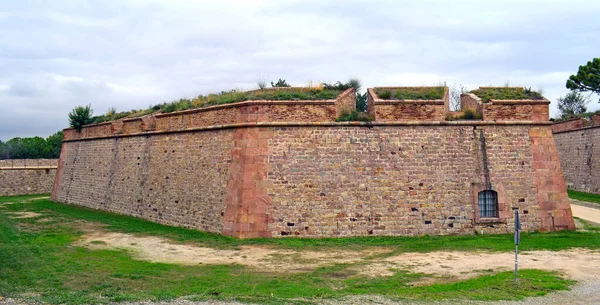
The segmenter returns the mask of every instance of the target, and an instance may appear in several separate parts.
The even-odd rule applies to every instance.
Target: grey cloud
[[[145,108],[151,104],[233,88],[251,89],[259,77],[271,80],[282,77],[295,84],[305,84],[310,81],[333,81],[361,77],[365,86],[424,84],[455,80],[470,86],[494,84],[500,85],[509,80],[511,84],[545,88],[547,97],[553,100],[568,91],[563,87],[567,76],[597,54],[600,44],[596,39],[600,30],[595,18],[600,12],[600,4],[580,1],[505,1],[501,2],[479,1],[273,1],[265,0],[204,2],[195,1],[39,1],[10,1],[3,6],[0,21],[0,87],[0,130],[0,139],[6,140],[14,136],[48,135],[67,125],[66,115],[76,105],[91,104],[98,114],[113,106],[120,110]],[[589,108],[596,109],[598,103],[592,103]]]
[[[17,83],[12,85],[6,90],[7,94],[12,96],[23,97],[29,97],[39,95],[40,92],[41,91],[30,84],[26,83]]]

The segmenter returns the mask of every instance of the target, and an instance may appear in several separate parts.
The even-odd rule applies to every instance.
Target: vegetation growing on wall
[[[285,80],[280,78],[276,83],[271,82],[271,86],[274,87],[291,87]],[[263,89],[262,87],[261,89]]]
[[[339,81],[333,84],[327,83],[323,83],[323,88],[327,89],[344,91],[351,88],[354,88],[356,93],[356,110],[359,112],[366,112],[368,107],[367,100],[367,93],[360,94],[360,91],[362,84],[360,80],[355,78],[350,78],[347,82],[343,83]]]
[[[143,110],[133,110],[125,112],[114,113],[108,112],[105,114],[91,118],[91,123],[98,123],[115,120],[123,118],[131,118],[138,117],[156,112],[168,113],[173,112],[216,105],[220,105],[251,100],[318,100],[335,99],[343,91],[335,88],[326,88],[322,87],[308,88],[280,87],[270,89],[264,89],[249,91],[239,91],[237,90],[223,91],[217,94],[201,95],[193,99],[181,99],[172,102],[159,104]]]
[[[367,122],[372,121],[372,118],[370,117],[364,112],[354,111],[350,111],[352,112],[345,112],[341,114],[337,119],[336,117],[336,122],[357,121]]]
[[[117,112],[113,106],[107,113],[97,116],[91,117],[87,124],[92,123],[99,123],[116,120],[124,118],[132,118],[139,117],[157,112],[167,113],[216,105],[220,105],[241,102],[249,100],[316,100],[335,99],[342,92],[350,88],[355,88],[357,93],[356,100],[357,110],[364,113],[367,109],[367,93],[360,94],[361,82],[357,79],[350,79],[346,82],[327,83],[314,87],[308,87],[304,88],[292,87],[283,79],[280,79],[275,83],[271,81],[272,89],[265,88],[267,83],[262,79],[256,81],[260,90],[244,91],[236,90],[222,91],[216,94],[202,95],[192,99],[183,98],[176,101],[155,105],[147,109]],[[85,109],[79,109],[80,112]]]
[[[461,115],[454,116],[450,113],[448,113],[446,119],[447,121],[462,120],[480,120],[484,117],[482,115],[471,109],[467,109],[460,114]]]
[[[486,103],[493,99],[498,100],[541,100],[545,98],[539,93],[529,88],[513,87],[487,87],[474,90],[470,91],[481,99],[483,103]]]
[[[69,122],[70,126],[74,128],[78,131],[80,131],[82,126],[89,124],[93,122],[92,116],[93,112],[90,105],[85,106],[76,106],[68,115]]]
[[[38,137],[23,138],[17,137],[4,142],[0,141],[0,159],[37,159],[44,158],[42,159],[59,158],[62,145],[63,132],[59,131],[45,139]]]
[[[375,94],[380,98],[386,100],[431,100],[442,99],[445,91],[445,87],[441,86],[442,87],[408,87],[386,88],[375,88]]]

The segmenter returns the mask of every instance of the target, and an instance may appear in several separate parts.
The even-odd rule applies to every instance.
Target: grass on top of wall
[[[145,300],[165,301],[184,296],[194,300],[233,300],[271,304],[319,304],[325,299],[338,299],[353,295],[381,295],[394,299],[409,300],[518,300],[526,297],[543,295],[551,291],[567,289],[574,282],[561,278],[557,273],[535,270],[521,270],[518,286],[514,284],[512,272],[489,274],[467,280],[414,286],[415,281],[428,279],[431,275],[409,272],[405,270],[394,270],[392,276],[373,278],[356,273],[362,263],[326,265],[307,272],[279,273],[266,272],[235,264],[183,266],[175,264],[156,263],[135,259],[127,250],[93,250],[72,244],[83,234],[77,225],[92,223],[104,225],[103,230],[132,233],[137,235],[158,236],[186,243],[228,248],[243,245],[263,244],[278,248],[312,249],[328,251],[334,248],[341,250],[381,246],[394,247],[400,251],[418,251],[427,252],[442,249],[471,251],[475,249],[512,250],[511,236],[505,235],[446,237],[387,238],[289,239],[262,239],[240,240],[207,233],[164,226],[133,218],[55,203],[37,196],[0,197],[0,296],[25,298],[32,302],[42,301],[53,304],[89,304]],[[554,234],[524,234],[521,241],[524,247],[559,249],[555,244],[571,242],[571,246],[580,246],[585,238],[587,245],[598,245],[594,239],[597,234],[577,235],[565,232]],[[13,218],[10,213],[27,211],[42,214],[39,218]],[[45,221],[38,221],[42,216]]]
[[[491,87],[487,88],[481,88],[470,91],[481,99],[483,103],[488,103],[491,99],[500,100],[540,100],[544,97],[539,93],[528,88],[510,87]]]
[[[590,202],[600,204],[600,195],[596,194],[589,193],[572,190],[568,190],[569,199],[570,198],[582,201]]]
[[[380,98],[386,100],[431,100],[442,99],[445,91],[445,87],[400,87],[396,88],[375,88],[374,90],[376,95]]]
[[[201,95],[192,99],[182,99],[172,102],[159,104],[143,110],[133,110],[125,112],[111,113],[98,116],[94,118],[94,123],[99,123],[118,119],[126,117],[131,118],[138,117],[156,112],[168,113],[172,112],[205,107],[215,105],[220,105],[252,100],[318,100],[335,99],[343,90],[318,87],[310,88],[286,87],[247,91],[240,91],[236,90],[224,91],[215,94]]]

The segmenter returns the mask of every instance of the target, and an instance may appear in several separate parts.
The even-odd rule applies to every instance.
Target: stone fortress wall
[[[579,191],[591,193],[600,194],[600,114],[597,114],[589,119],[579,118],[555,123],[552,128],[565,178],[568,188]]]
[[[378,98],[372,89],[368,90],[369,113],[375,120],[370,122],[334,122],[342,112],[354,109],[354,90],[349,88],[334,100],[304,101],[251,101],[85,126],[80,133],[67,128],[53,194],[54,201],[135,216],[160,223],[241,237],[401,235],[497,233],[513,231],[512,207],[518,207],[522,215],[523,229],[527,231],[569,229],[574,227],[570,207],[547,112],[548,102],[522,101],[509,104],[474,105],[482,109],[505,109],[489,113],[486,119],[478,121],[445,121],[447,106],[447,90],[443,99],[431,101],[384,101]],[[499,215],[495,218],[479,218],[477,194],[486,188],[498,192]],[[528,112],[513,120],[506,115],[511,106]],[[530,109],[544,105],[546,117]]]
[[[0,160],[0,196],[28,195],[29,194],[48,194],[52,192],[58,163],[58,159],[9,159],[7,160]]]

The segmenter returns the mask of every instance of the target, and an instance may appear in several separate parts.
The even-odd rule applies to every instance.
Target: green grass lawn
[[[185,266],[135,260],[126,250],[93,250],[72,245],[83,233],[76,224],[83,221],[103,224],[106,230],[149,236],[160,236],[174,241],[222,249],[229,249],[247,245],[257,245],[296,250],[328,251],[332,249],[360,250],[384,247],[392,250],[385,256],[404,252],[427,252],[439,250],[471,251],[475,250],[510,251],[514,249],[511,235],[453,236],[439,237],[371,237],[311,239],[301,238],[239,240],[219,235],[165,226],[130,217],[54,203],[47,199],[32,199],[40,196],[23,196],[19,197],[0,197],[0,291],[0,296],[27,298],[58,304],[108,303],[112,301],[165,300],[186,296],[195,300],[218,299],[277,304],[284,303],[316,303],[325,298],[342,298],[349,295],[381,295],[394,299],[425,300],[453,299],[496,300],[511,300],[546,294],[551,291],[567,289],[574,282],[561,278],[557,273],[534,270],[522,270],[518,286],[513,283],[512,272],[487,275],[467,280],[423,286],[412,286],[413,282],[432,276],[396,269],[393,276],[371,278],[350,271],[356,264],[338,264],[321,267],[311,271],[292,273],[274,273],[252,269],[238,264]],[[600,234],[593,232],[559,232],[544,234],[522,234],[521,250],[558,250],[576,247],[595,249],[600,248]],[[14,219],[7,213],[24,211],[41,213],[46,222],[38,222],[39,218]],[[372,260],[382,258],[373,255]]]
[[[570,198],[582,201],[590,202],[600,204],[600,195],[576,191],[572,190],[568,190],[569,199]]]

